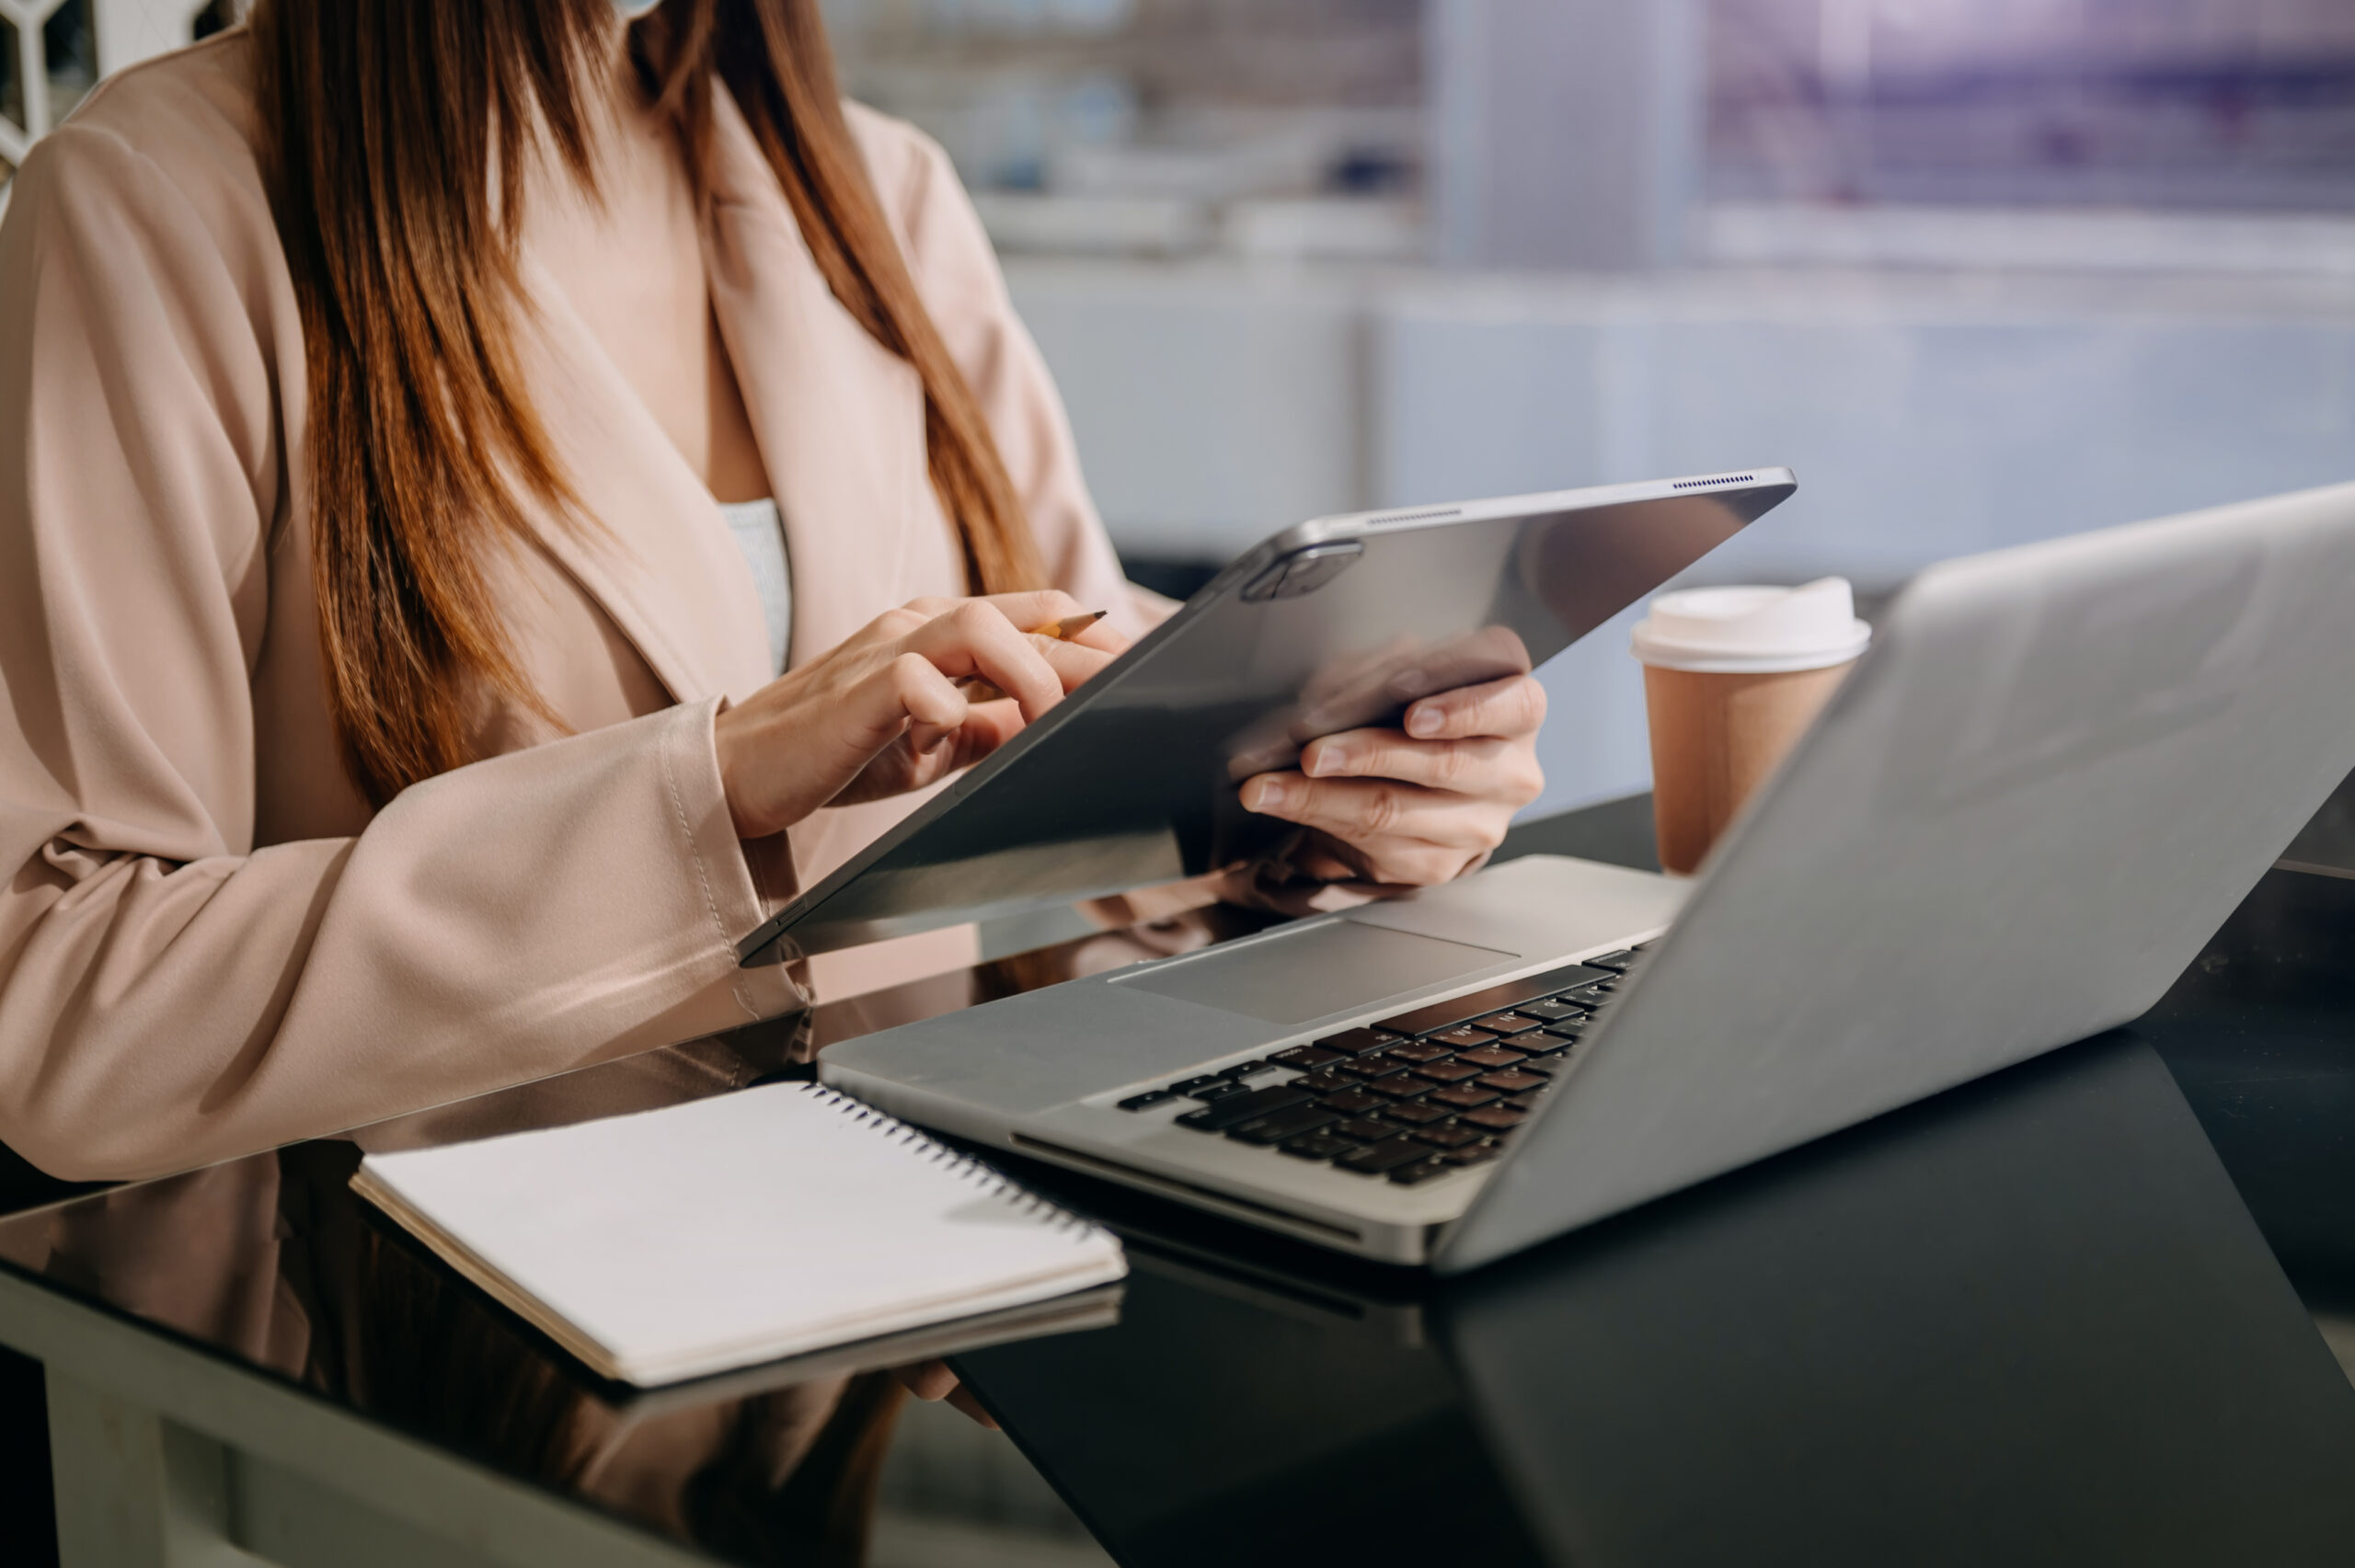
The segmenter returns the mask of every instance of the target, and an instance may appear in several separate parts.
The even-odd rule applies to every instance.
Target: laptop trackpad
[[[1518,955],[1343,920],[1301,929],[1129,977],[1114,976],[1112,983],[1286,1027],[1359,1008],[1515,959]]]

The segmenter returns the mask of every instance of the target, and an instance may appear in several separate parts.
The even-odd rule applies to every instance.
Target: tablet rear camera
[[[1249,601],[1297,598],[1315,592],[1352,566],[1362,554],[1362,544],[1354,541],[1343,541],[1308,546],[1296,552],[1264,571],[1243,589],[1241,597]]]

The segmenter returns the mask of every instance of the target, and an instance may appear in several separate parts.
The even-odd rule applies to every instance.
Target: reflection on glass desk
[[[2355,774],[2350,774],[2282,854],[2281,865],[2321,875],[2355,878]]]
[[[1041,1167],[1017,1173],[1123,1231],[1133,1266],[1117,1325],[994,1345],[956,1361],[1005,1434],[905,1401],[890,1373],[768,1378],[643,1398],[601,1384],[358,1205],[343,1185],[360,1150],[459,1139],[728,1092],[852,1034],[1119,957],[1111,936],[822,1009],[815,1014],[166,1180],[77,1196],[0,1220],[0,1341],[45,1362],[68,1562],[336,1563],[1120,1563],[2345,1562],[2355,1534],[2355,1391],[2326,1343],[2355,1308],[2355,882],[2275,871],[2150,1018],[1452,1282],[1355,1263]],[[1519,845],[1641,862],[1648,822],[1641,800],[1534,825]]]

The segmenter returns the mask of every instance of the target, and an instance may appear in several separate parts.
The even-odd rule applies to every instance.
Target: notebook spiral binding
[[[885,1135],[898,1134],[895,1142],[929,1157],[931,1162],[945,1166],[952,1176],[969,1182],[990,1196],[1003,1198],[1027,1217],[1036,1219],[1063,1233],[1082,1237],[1098,1234],[1100,1228],[1032,1193],[986,1162],[941,1143],[917,1128],[832,1087],[814,1083],[805,1085],[805,1092],[828,1107],[848,1114],[855,1123],[869,1125]]]

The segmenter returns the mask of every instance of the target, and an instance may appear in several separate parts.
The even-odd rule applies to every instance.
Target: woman
[[[180,1168],[780,1013],[806,1000],[786,969],[738,970],[733,940],[1094,672],[1162,607],[1128,588],[1085,496],[1063,413],[946,159],[913,129],[839,102],[813,0],[672,0],[626,26],[610,0],[262,0],[247,27],[110,81],[26,161],[0,238],[0,1139],[58,1175],[129,1176]],[[1310,830],[1290,867],[1319,879],[1428,884],[1476,865],[1535,788],[1536,686],[1522,679],[1420,700],[1406,727],[1319,741],[1296,770],[1246,781],[1243,803]],[[808,983],[839,995],[971,956],[954,935],[813,963]],[[1023,631],[1080,608],[1113,610],[1108,626],[1067,646]],[[975,674],[1011,695],[972,703],[956,682]]]

